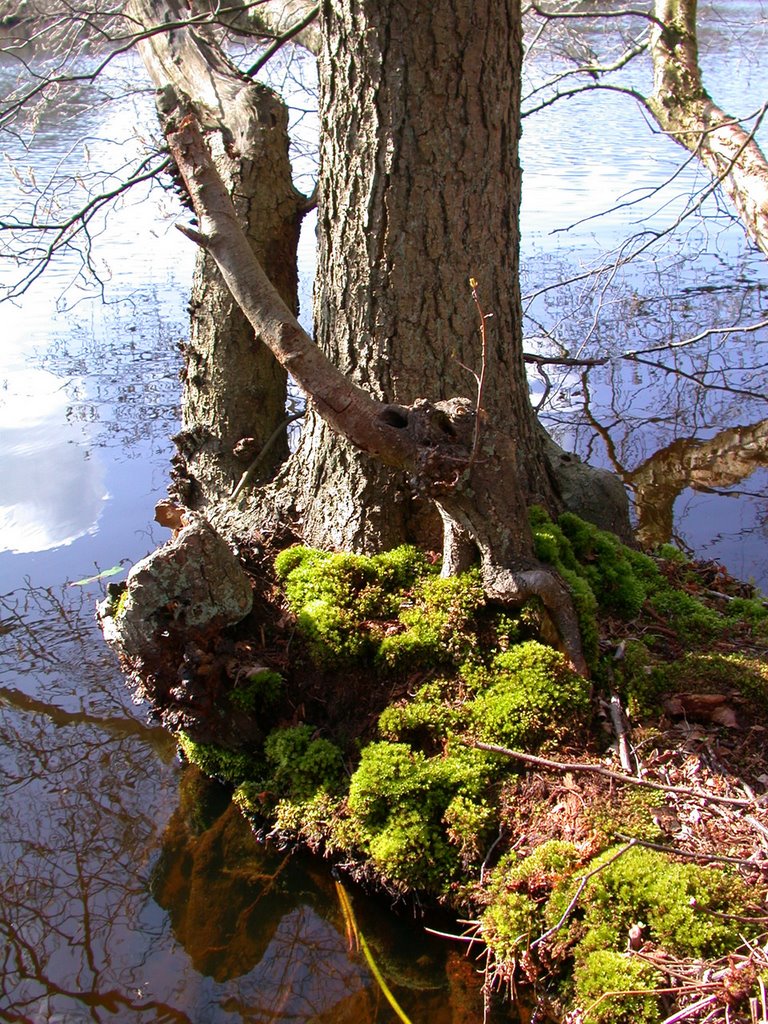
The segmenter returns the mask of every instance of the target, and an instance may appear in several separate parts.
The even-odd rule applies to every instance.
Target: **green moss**
[[[290,548],[280,553],[275,560],[276,575],[283,584],[288,604],[296,616],[298,629],[307,641],[311,657],[317,665],[330,668],[361,661],[375,652],[379,642],[370,621],[397,618],[406,591],[431,570],[424,555],[414,547],[404,546],[374,557],[326,552],[303,547]]]
[[[319,790],[331,792],[339,789],[343,773],[343,759],[340,749],[325,738],[314,738],[314,728],[306,723],[298,726],[273,730],[266,739],[264,746],[264,754],[267,765],[268,787],[280,795],[300,800],[309,798]]]
[[[515,963],[521,953],[540,932],[540,912],[536,902],[522,891],[509,890],[498,894],[482,915],[481,922],[483,939],[497,962],[511,965]]]
[[[420,688],[412,700],[391,706],[380,716],[380,733],[392,742],[381,741],[367,747],[351,780],[348,807],[364,850],[383,874],[397,882],[440,892],[462,866],[479,857],[496,823],[494,788],[502,774],[512,772],[509,762],[459,743],[458,735],[468,727],[482,740],[530,749],[562,736],[587,721],[590,705],[590,684],[570,669],[559,652],[530,640],[497,654],[489,668],[476,663],[465,665],[458,680],[433,680]]]
[[[248,754],[229,751],[216,745],[195,742],[183,733],[179,733],[178,738],[179,746],[185,758],[208,776],[236,785],[247,779],[258,777],[259,771],[257,762]]]
[[[530,511],[535,553],[540,560],[553,566],[565,581],[572,595],[581,633],[583,651],[588,664],[594,668],[598,653],[598,636],[597,623],[598,601],[574,554],[572,546],[560,527],[552,521],[542,508],[534,506]]]
[[[486,893],[488,904],[481,917],[482,936],[498,961],[510,963],[514,961],[530,940],[543,932],[543,901],[554,886],[564,877],[570,877],[581,857],[573,843],[557,840],[551,840],[540,845],[526,858],[513,851],[504,855],[491,874]]]
[[[230,694],[230,699],[235,706],[247,712],[253,712],[274,705],[281,696],[283,689],[283,677],[278,673],[268,669],[260,669],[248,674],[243,680],[239,681]]]
[[[659,685],[653,674],[653,662],[649,650],[643,642],[635,640],[628,640],[625,645],[622,659],[615,666],[615,676],[617,685],[631,715],[637,717],[642,717],[659,711]]]
[[[475,861],[481,854],[498,820],[498,811],[485,799],[473,799],[460,793],[452,798],[445,810],[443,817],[447,836],[452,845],[458,848],[462,861],[467,865]]]
[[[750,711],[768,716],[768,666],[763,659],[737,654],[689,654],[670,664],[656,667],[651,671],[650,682],[656,695],[677,691],[697,692],[702,693],[734,690],[747,700]]]
[[[343,835],[341,845],[336,841],[341,810],[341,800],[321,788],[306,800],[280,800],[275,807],[273,813],[274,828],[279,832],[290,834],[298,838],[312,850],[324,849],[326,853],[333,853],[338,850],[348,853],[351,845]],[[244,793],[242,798],[247,799],[248,794]],[[240,791],[234,795],[237,800]]]
[[[655,990],[663,987],[664,981],[662,975],[649,964],[626,952],[622,953],[611,950],[597,950],[589,955],[579,967],[574,977],[576,998],[584,1013],[580,1019],[586,1024],[657,1024],[662,1018],[660,1002]]]
[[[627,547],[620,542],[616,536],[587,523],[571,513],[565,513],[558,518],[558,524],[571,545],[575,557],[596,598],[601,609],[614,612],[624,618],[631,619],[638,614],[647,596],[647,588],[644,580],[636,572]]]
[[[678,636],[682,642],[699,643],[715,638],[723,633],[726,624],[723,617],[716,611],[708,607],[692,595],[665,585],[650,597],[650,604],[653,609]]]
[[[569,948],[573,963],[572,985],[585,1020],[600,1024],[612,1021],[630,1024],[636,1020],[656,1021],[663,1016],[661,1002],[653,990],[661,986],[662,978],[640,966],[643,962],[625,952],[631,927],[640,925],[645,939],[670,956],[679,958],[716,959],[738,948],[745,938],[756,938],[759,927],[743,921],[743,910],[749,894],[742,880],[719,869],[674,861],[660,852],[638,846],[616,857],[619,848],[609,849],[556,884],[543,912],[544,927],[555,927],[570,907],[570,915],[556,935],[562,957]]]
[[[554,741],[586,723],[590,710],[590,687],[587,681],[568,667],[562,654],[535,641],[529,641],[500,654],[494,660],[487,687],[478,696],[469,709],[470,720],[474,727],[477,737],[488,742],[530,750],[537,748],[546,742]]]
[[[476,614],[484,604],[484,590],[478,569],[474,569],[457,576],[445,578],[439,577],[424,578],[415,586],[411,605],[402,609],[399,616],[401,623],[406,627],[404,631],[384,638],[379,649],[379,661],[390,669],[397,670],[461,662],[475,641],[474,627]]]
[[[670,543],[666,543],[659,546],[656,552],[658,557],[670,562],[680,565],[688,565],[690,560],[687,555],[677,547]]]
[[[616,676],[631,715],[641,717],[658,714],[662,709],[662,700],[665,695],[677,692],[710,693],[726,693],[733,690],[746,700],[746,707],[751,714],[768,717],[768,668],[762,659],[739,654],[689,653],[671,663],[655,663],[645,645],[637,641],[627,642],[623,660],[617,668]]]
[[[580,919],[576,932],[580,937],[575,949],[577,964],[595,950],[609,948],[617,952],[625,949],[630,927],[644,921],[648,938],[670,953],[684,957],[718,957],[740,945],[743,922],[728,920],[728,914],[742,914],[748,893],[740,880],[718,869],[673,861],[662,853],[637,846],[608,864],[616,850],[608,850],[586,866],[589,871],[599,870],[589,879],[580,896],[574,919]],[[575,878],[555,888],[546,910],[547,925],[553,925],[559,920],[575,893],[577,882]]]
[[[657,841],[663,837],[663,833],[653,813],[664,806],[664,796],[656,791],[630,789],[623,792],[618,792],[610,802],[602,802],[587,809],[586,816],[596,832],[602,836],[605,842],[614,842],[618,835],[650,842]]]
[[[765,635],[768,624],[768,609],[763,600],[756,598],[735,598],[728,603],[725,612],[727,619],[734,622],[739,621],[745,622]]]
[[[373,653],[374,643],[369,633],[361,627],[361,621],[355,613],[322,599],[315,599],[307,602],[297,616],[297,626],[307,642],[313,660],[316,665],[328,668],[363,659],[365,655]]]
[[[417,580],[428,576],[435,571],[423,552],[411,545],[403,545],[392,550],[375,555],[371,559],[379,579],[383,585],[391,590],[404,590],[410,588]]]
[[[398,742],[407,742],[419,746],[433,745],[444,740],[462,728],[466,718],[466,691],[459,681],[439,679],[429,682],[418,689],[412,698],[390,705],[379,717],[379,733],[383,738]]]
[[[442,756],[429,757],[405,744],[380,741],[366,747],[351,781],[348,799],[349,815],[357,841],[379,871],[393,882],[439,894],[447,889],[469,854],[472,845],[478,847],[481,833],[495,825],[495,815],[484,797],[496,771],[495,765],[483,752],[461,746],[449,747]],[[471,820],[475,831],[472,835],[457,836],[456,825],[462,815],[465,824]]]

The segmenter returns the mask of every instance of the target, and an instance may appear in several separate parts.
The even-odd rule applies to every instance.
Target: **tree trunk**
[[[287,114],[283,103],[271,90],[243,76],[202,28],[183,27],[151,35],[140,43],[140,53],[158,90],[158,105],[162,116],[181,102],[194,111],[205,129],[218,170],[230,194],[236,197],[238,217],[252,248],[281,295],[292,311],[297,309],[297,249],[299,226],[307,203],[293,187],[288,152]],[[210,256],[201,248],[196,267],[191,300],[191,337],[185,351],[181,432],[178,436],[177,489],[187,505],[200,509],[230,493],[250,462],[277,430],[278,436],[260,462],[261,479],[268,479],[288,453],[285,427],[286,375],[233,300]],[[177,0],[130,0],[127,15],[142,27],[150,28],[189,17]]]
[[[269,283],[249,247],[193,117],[186,116],[168,126],[171,151],[198,215],[199,228],[187,232],[215,258],[225,281],[257,331],[311,399],[314,411],[331,428],[321,449],[300,452],[294,461],[300,470],[330,459],[340,436],[384,464],[407,471],[423,494],[434,501],[444,525],[443,572],[455,572],[479,560],[487,593],[497,600],[518,602],[537,593],[549,608],[574,667],[586,671],[573,610],[566,589],[548,572],[536,568],[527,516],[528,503],[544,495],[554,505],[539,429],[528,400],[522,357],[519,306],[515,276],[498,275],[500,266],[516,269],[518,181],[515,134],[496,130],[491,108],[469,113],[472,126],[482,117],[490,127],[483,163],[495,169],[478,180],[477,210],[464,194],[428,204],[411,205],[413,185],[421,179],[417,141],[425,143],[410,121],[399,134],[410,141],[408,156],[389,175],[390,187],[382,190],[382,204],[393,216],[373,216],[364,196],[350,191],[355,216],[349,216],[350,238],[343,263],[326,243],[322,262],[333,283],[318,289],[318,331],[334,354],[334,361],[309,339]],[[440,291],[443,301],[432,309],[433,296],[422,283],[413,291],[400,268],[401,252],[414,273],[421,272],[419,258],[430,258],[429,243],[434,235],[417,220],[420,206],[428,206],[421,219],[433,219],[441,247],[457,260],[483,258],[471,229],[496,201],[496,261],[484,267],[497,288],[493,342],[472,282],[472,297],[483,328],[474,327],[456,294],[464,275],[434,252],[424,273],[425,284],[444,289],[443,277],[454,284],[455,292]],[[338,527],[340,511],[358,524],[365,513],[352,503],[349,478],[338,478],[311,496],[320,522]],[[475,357],[478,403],[460,397],[437,402],[413,397],[424,385],[424,368],[432,390],[458,385],[456,366]],[[419,328],[411,304],[418,300],[427,314],[447,316],[435,342],[426,329],[419,355],[414,356],[410,332]],[[321,226],[331,233],[346,214],[333,188],[325,194]],[[390,123],[383,121],[385,145],[375,131],[369,137],[375,155],[398,153]],[[519,8],[509,0],[506,41],[519,42]],[[437,142],[449,136],[449,126],[439,123],[430,153],[431,163],[443,157]],[[483,25],[486,44],[502,30],[490,17]],[[451,184],[455,160],[471,149],[466,144],[442,170]],[[455,213],[465,234],[459,245],[449,218]],[[464,188],[482,169],[472,155]],[[357,173],[376,182],[380,173],[373,163]],[[365,463],[357,461],[358,478],[370,482]],[[414,124],[425,135],[431,127],[427,116]],[[516,101],[517,67],[507,99]],[[392,492],[377,494],[385,513]],[[366,154],[366,133],[358,132],[359,151]],[[379,535],[361,538],[375,548],[382,540]],[[397,282],[408,301],[389,293]],[[364,114],[357,92],[350,108]],[[365,253],[370,234],[374,236],[374,252]],[[498,202],[500,182],[511,186]],[[467,41],[461,32],[454,35],[459,48]],[[509,164],[512,168],[506,180],[499,176]],[[488,246],[492,240],[483,230],[481,240]],[[327,189],[336,178],[324,174]],[[454,3],[443,0],[455,17]]]
[[[554,503],[528,390],[521,350],[521,317],[518,287],[518,219],[521,178],[517,154],[521,50],[519,5],[513,0],[492,4],[445,0],[432,4],[391,5],[372,0],[323,5],[323,48],[320,65],[321,155],[319,223],[320,252],[315,301],[316,341],[345,374],[383,402],[411,405],[417,397],[436,402],[459,394],[474,396],[483,361],[478,318],[468,282],[475,276],[489,311],[484,408],[488,422],[504,425],[517,460],[513,476],[497,483],[500,505],[505,484],[515,488],[515,515],[531,499]],[[377,465],[343,441],[310,409],[299,451],[280,482],[308,541],[324,546],[370,549],[395,544],[414,534],[414,498],[407,477]]]
[[[768,255],[768,164],[762,152],[750,134],[713,102],[703,87],[699,65],[696,26],[697,0],[656,0],[655,16],[661,24],[654,25],[651,41],[654,69],[654,90],[646,104],[661,128],[685,148],[696,155],[718,181],[731,202],[749,238],[764,254]]]

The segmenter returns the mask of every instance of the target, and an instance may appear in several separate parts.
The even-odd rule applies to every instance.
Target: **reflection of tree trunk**
[[[655,16],[665,27],[653,26],[652,49],[654,68],[654,91],[646,103],[662,129],[689,151],[697,155],[714,177],[721,181],[721,187],[731,201],[749,238],[768,256],[768,164],[759,147],[744,129],[713,102],[703,87],[699,65],[696,26],[696,0],[655,0]]]
[[[181,28],[152,35],[140,43],[141,54],[158,91],[158,105],[162,113],[171,95],[188,98],[206,132],[219,171],[230,194],[236,196],[238,216],[251,246],[289,308],[297,308],[296,246],[304,201],[292,185],[285,106],[272,91],[242,75],[201,28]],[[187,503],[201,507],[230,491],[251,459],[285,418],[286,376],[267,348],[254,338],[254,331],[230,295],[208,253],[199,251],[191,302],[193,331],[186,352],[182,430],[178,440],[182,459],[181,474],[189,474],[198,486],[185,489]],[[141,25],[152,26],[184,19],[179,0],[131,0],[127,14]],[[288,451],[284,433],[262,464],[263,475],[268,477]]]
[[[695,438],[679,439],[655,454],[636,469],[624,476],[625,483],[634,489],[638,521],[638,539],[645,545],[651,547],[667,541],[672,537],[674,501],[686,487],[704,491],[717,487],[729,487],[745,479],[759,467],[768,465],[768,419],[751,426],[728,428],[705,442]]]

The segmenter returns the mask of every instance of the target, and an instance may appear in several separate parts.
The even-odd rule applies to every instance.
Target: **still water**
[[[156,187],[127,197],[108,221],[93,224],[96,288],[79,276],[83,255],[67,251],[17,303],[0,309],[0,852],[0,1020],[25,1022],[164,1021],[388,1022],[395,1019],[362,963],[348,954],[341,914],[326,866],[260,848],[219,791],[177,764],[173,742],[132,705],[93,622],[93,607],[106,581],[81,582],[108,569],[123,570],[165,538],[152,520],[155,501],[164,494],[178,409],[178,343],[185,335],[185,303],[193,252],[171,228],[172,201]],[[550,427],[565,445],[621,474],[635,502],[639,525],[650,542],[670,539],[768,586],[765,534],[768,451],[766,331],[707,335],[694,345],[660,349],[713,328],[758,323],[765,317],[766,268],[716,201],[710,200],[663,246],[645,251],[628,269],[616,270],[614,257],[628,236],[665,230],[705,181],[691,164],[661,193],[651,192],[684,162],[683,152],[650,131],[628,98],[606,94],[570,100],[526,119],[523,144],[525,174],[523,278],[530,352],[608,358],[599,367],[532,372],[532,390]],[[355,894],[356,912],[390,984],[414,1021],[479,1021],[480,1006],[470,987],[475,964]],[[55,123],[40,122],[34,159],[37,179],[88,152],[89,167],[107,166],[117,147],[123,160],[141,149],[134,125],[152,125],[148,95],[93,110],[75,98]],[[747,50],[762,38],[733,29],[732,17],[753,18],[756,5],[734,2],[710,8],[703,63],[710,89],[731,112],[743,115],[761,104],[767,88]],[[0,173],[0,206],[19,208],[19,183],[5,168]],[[620,204],[606,217],[584,220]],[[625,203],[646,194],[642,206]]]

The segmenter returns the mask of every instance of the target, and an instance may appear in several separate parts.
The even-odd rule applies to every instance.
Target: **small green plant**
[[[587,866],[589,871],[598,870],[588,881],[579,898],[576,957],[579,962],[596,949],[624,950],[631,926],[643,921],[649,938],[673,955],[693,957],[717,957],[739,946],[744,925],[739,919],[747,900],[747,890],[741,881],[719,869],[674,861],[660,852],[637,846],[615,858],[616,849],[607,850]],[[576,878],[555,889],[545,912],[550,926],[558,921],[575,893]]]
[[[437,893],[445,891],[460,869],[462,855],[468,856],[470,845],[479,843],[480,832],[458,838],[454,825],[463,813],[465,825],[471,820],[476,829],[486,831],[495,819],[484,800],[490,780],[495,776],[496,768],[484,752],[461,746],[447,749],[444,755],[429,757],[405,744],[380,741],[365,747],[359,765],[351,780],[348,801],[349,814],[359,843],[381,873],[392,881],[411,887]]]
[[[305,638],[313,661],[320,666],[330,668],[358,662],[373,656],[380,642],[371,623],[375,620],[390,620],[397,617],[404,599],[403,595],[431,570],[425,556],[414,547],[403,546],[392,551],[371,557],[351,554],[325,552],[304,547],[289,548],[279,554],[275,562],[276,574],[283,585],[289,606],[296,616],[299,631]]]
[[[492,873],[486,892],[488,904],[481,917],[482,937],[498,961],[509,963],[514,962],[532,939],[543,932],[543,903],[554,885],[566,877],[570,877],[580,859],[576,847],[571,843],[558,840],[551,840],[542,844],[526,857],[521,856],[513,851],[504,855]]]
[[[438,577],[424,577],[415,588],[411,605],[402,609],[399,618],[405,627],[405,631],[383,638],[379,650],[379,661],[391,669],[410,669],[460,661],[466,656],[475,638],[473,627],[476,614],[485,602],[483,585],[478,570],[474,569],[460,575],[446,578]]]
[[[647,587],[641,576],[635,570],[634,560],[630,556],[628,548],[613,535],[590,524],[571,513],[565,513],[558,518],[558,524],[571,545],[575,557],[581,568],[581,572],[588,581],[601,609],[613,612],[629,620],[638,614],[647,595]]]
[[[575,979],[575,993],[578,1004],[582,1008],[584,1024],[657,1024],[662,1018],[659,996],[656,990],[663,988],[664,983],[663,976],[648,963],[627,952],[618,952],[611,950],[596,950],[588,956],[578,970]]]

